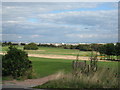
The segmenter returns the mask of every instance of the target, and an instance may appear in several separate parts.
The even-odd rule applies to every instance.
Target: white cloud
[[[18,36],[18,38],[22,38],[22,36]]]
[[[117,38],[118,36],[118,34],[107,34],[109,35],[103,34],[66,34],[67,37],[76,38],[84,38],[82,39],[87,38],[99,38],[97,39],[104,38]]]
[[[31,35],[32,38],[42,37],[42,35]]]
[[[102,36],[102,38],[113,37],[108,35],[109,34],[115,34],[113,35],[114,37],[118,30],[117,28],[118,26],[117,19],[118,19],[117,14],[118,16],[117,11],[116,9],[110,10],[98,10],[92,11],[88,9],[93,8],[99,7],[102,3],[3,3],[3,34],[14,34],[18,35],[16,37],[22,36],[20,37],[23,37],[18,39],[20,39],[24,41],[30,39],[34,41],[33,39],[37,38],[36,41],[48,41],[52,40],[54,41],[62,38],[62,41],[69,41],[73,40],[70,38],[74,37],[83,38],[81,39],[85,40],[88,38],[92,39],[91,40],[95,38],[100,39]],[[82,8],[86,8],[89,10],[85,11],[86,10],[80,11],[76,11],[76,9],[81,9],[79,8],[84,9]],[[31,24],[30,19],[34,19],[37,21]],[[12,38],[10,38],[13,39],[13,40],[18,38]],[[42,39],[44,40],[39,39],[40,36]],[[43,38],[41,37],[45,36],[45,38]],[[113,40],[112,38],[112,41],[115,41],[115,39]],[[114,5],[116,4],[114,3],[113,3]],[[58,10],[58,14],[57,12]]]
[[[20,23],[17,21],[6,21],[6,23],[11,23],[15,24],[16,23]]]

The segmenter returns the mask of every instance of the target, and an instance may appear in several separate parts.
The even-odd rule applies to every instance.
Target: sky
[[[3,2],[2,7],[2,33],[3,41],[22,42],[28,42],[47,43],[113,43],[118,41],[118,3],[116,2],[65,2],[38,2]]]

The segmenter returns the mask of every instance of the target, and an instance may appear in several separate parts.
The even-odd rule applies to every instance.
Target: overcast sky
[[[88,2],[80,3],[82,2],[76,3],[71,2],[73,3],[66,2],[68,3],[63,2],[63,3],[58,2],[56,3],[54,2],[46,3],[39,2],[35,3],[24,2],[13,3],[5,2],[1,5],[3,5],[2,20],[3,25],[2,29],[3,41],[24,42],[28,42],[49,43],[62,43],[60,42],[67,43],[82,43],[80,42],[86,43],[84,42],[93,43],[104,43],[102,42],[108,43],[113,42],[117,42],[118,38],[118,3],[112,3],[114,2],[109,3],[105,2],[103,3],[99,2],[99,3],[92,2],[86,3]]]

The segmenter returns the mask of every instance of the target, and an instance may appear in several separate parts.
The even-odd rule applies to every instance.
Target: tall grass
[[[40,86],[36,86],[35,88],[118,88],[118,73],[113,70],[114,69],[104,68],[100,68],[95,72],[89,73],[89,75],[83,74],[85,73],[79,73],[76,77],[74,74],[70,73],[68,74],[60,73],[56,76],[57,78],[56,80],[50,81]]]

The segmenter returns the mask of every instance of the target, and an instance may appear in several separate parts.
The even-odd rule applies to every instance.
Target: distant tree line
[[[58,48],[71,49],[76,49],[82,51],[96,51],[100,53],[100,55],[105,56],[103,57],[107,56],[107,58],[102,58],[105,59],[113,59],[111,60],[115,59],[114,57],[116,56],[116,59],[118,59],[120,58],[120,43],[112,44],[114,43],[100,44],[86,44],[72,45],[65,44],[57,46],[53,44],[40,44],[30,43],[26,45],[25,43],[23,43],[19,44],[24,46],[24,49],[29,50],[37,50],[39,46],[40,47],[54,47]],[[12,44],[13,45],[17,45],[15,44],[10,43],[12,42],[4,42],[3,41],[2,46],[11,45]]]
[[[38,46],[45,47],[58,47],[52,44],[38,44]]]
[[[103,45],[98,48],[99,53],[103,56],[107,56],[108,57],[103,59],[107,59],[114,60],[116,56],[117,61],[119,58],[120,60],[120,43],[116,43],[115,46],[113,43],[110,43]]]
[[[2,46],[6,46],[15,45],[13,46],[18,45],[22,45],[23,46],[27,44],[25,43],[18,43],[6,42],[7,41],[1,43]]]
[[[3,41],[2,46],[6,46],[11,45],[13,44],[10,42],[4,42]]]

